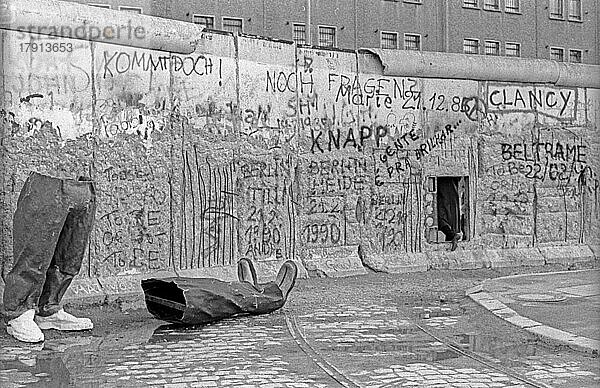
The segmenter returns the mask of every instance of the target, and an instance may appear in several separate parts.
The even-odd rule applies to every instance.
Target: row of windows
[[[501,55],[501,45],[499,41],[489,40],[484,40],[484,50],[483,54],[487,55],[496,56]],[[463,39],[463,53],[468,54],[480,54],[480,43],[479,39]],[[504,51],[504,55],[508,57],[521,57],[521,47],[520,43],[512,42],[505,42]],[[556,47],[550,47],[550,59],[563,62],[565,59],[565,49]],[[576,63],[582,63],[582,50],[570,49],[569,52],[569,62]]]
[[[565,11],[565,2],[568,3],[568,7],[567,11],[569,20],[582,21],[582,7],[581,0],[549,0],[549,17],[556,19],[564,19]],[[494,11],[500,11],[500,0],[463,0],[463,7],[470,8],[479,8],[481,2],[484,9]],[[504,11],[510,13],[521,13],[521,0],[504,0]],[[422,4],[422,0],[404,0],[404,2]],[[400,1],[398,0],[386,0],[389,1]]]
[[[500,11],[500,0],[463,0],[463,7],[470,8],[480,8],[480,1],[483,1],[483,8],[487,10]],[[518,13],[521,11],[520,6],[520,0],[505,0],[505,12],[514,13]]]
[[[568,3],[568,7],[567,11],[569,20],[582,21],[582,9],[581,0],[566,0]],[[550,17],[554,19],[564,19],[565,11],[565,0],[550,0],[549,9]]]
[[[337,31],[337,27],[327,26],[318,26],[318,45],[324,47],[337,47],[337,39],[336,35]],[[238,33],[243,32],[243,20],[239,18],[222,17],[222,30]],[[302,23],[293,23],[292,28],[292,40],[298,44],[307,44],[306,24]],[[194,15],[192,21],[197,24],[209,29],[215,29],[214,16],[198,15]]]
[[[222,19],[222,30],[228,31],[236,33],[241,33],[243,29],[243,19],[240,18],[224,17]],[[192,21],[197,24],[201,25],[209,29],[215,29],[214,21],[214,17],[210,16],[194,15]],[[129,12],[141,14],[142,13],[142,9],[138,7],[119,6],[119,10]],[[92,6],[103,8],[110,9],[110,5],[102,4],[89,4]]]
[[[318,45],[324,47],[337,47],[336,27],[328,26],[318,26]],[[380,48],[385,49],[399,49],[399,33],[382,31],[380,38]],[[222,17],[222,30],[238,33],[243,33],[243,18]],[[422,50],[420,34],[404,33],[403,50]],[[306,44],[306,26],[302,23],[293,23],[292,38],[297,44]],[[480,40],[467,38],[463,40],[463,53],[468,54],[480,54]],[[501,56],[500,41],[484,40],[484,55]],[[199,15],[193,15],[192,21],[208,29],[215,29],[215,20],[213,16]],[[521,52],[520,44],[515,42],[506,42],[504,48],[505,56],[512,57],[521,57]],[[558,61],[565,61],[565,49],[557,47],[550,47],[550,59]],[[569,49],[569,62],[582,63],[582,50]],[[573,6],[579,5],[579,18],[581,18],[581,0],[569,0],[569,19],[573,16],[571,12]],[[143,10],[139,7],[119,6],[119,10],[129,12],[141,14]],[[505,0],[505,7],[514,7],[518,10],[520,0]],[[549,9],[555,13],[562,9],[563,0],[549,0],[558,7]],[[498,4],[498,0],[484,0],[484,6],[490,7]],[[463,0],[465,5],[478,6],[478,0]],[[100,4],[89,4],[96,7],[111,9],[110,5]],[[406,0],[404,1],[420,3],[420,0]]]
[[[565,55],[565,49],[558,47],[550,47],[550,59],[561,62],[563,62],[566,60]],[[582,50],[573,49],[569,49],[569,56],[568,61],[574,63],[582,63]]]
[[[568,20],[581,21],[582,19],[582,5],[581,0],[549,0],[549,16],[553,19],[564,19],[565,11],[568,13]],[[480,2],[483,2],[483,8],[487,10],[496,11],[500,11],[500,0],[463,0],[463,7],[468,8],[480,8]],[[504,11],[510,13],[521,13],[521,0],[504,0]],[[569,8],[565,10],[566,2]]]
[[[222,25],[221,29],[225,31],[236,33],[243,33],[243,19],[239,18],[227,17],[222,17]],[[208,29],[215,29],[215,22],[214,17],[210,16],[198,15],[193,15],[192,22],[196,24],[200,25]]]
[[[398,38],[398,32],[388,32],[382,31],[380,39],[380,45],[382,49],[399,49]],[[409,33],[404,33],[403,48],[405,50],[412,50],[419,51],[422,49],[421,44],[421,35]]]
[[[122,11],[140,14],[142,13],[142,8],[138,7],[123,6],[119,6],[118,9]],[[111,7],[110,5],[104,4],[89,4],[89,5],[100,8],[110,9]]]
[[[553,19],[564,19],[565,11],[565,2],[569,4],[567,11],[569,20],[582,21],[582,7],[581,0],[549,0],[549,16]],[[483,1],[483,8],[489,10],[500,11],[500,0],[467,0],[463,0],[463,6],[467,8],[479,8],[479,2]],[[520,0],[504,0],[505,4],[505,12],[516,13],[520,13]],[[231,18],[223,18],[224,30],[226,25],[236,31],[239,29],[241,32],[241,19]],[[214,18],[207,16],[194,16],[194,23],[198,17],[198,24],[206,25],[206,28],[214,28]],[[141,14],[143,10],[139,7],[119,6],[119,10]],[[96,7],[111,9],[110,5],[104,4],[89,4]],[[404,0],[404,2],[422,4],[422,0]]]
[[[318,46],[327,47],[337,47],[336,35],[337,27],[325,26],[318,26]],[[398,32],[381,32],[381,48],[386,49],[398,49]],[[404,36],[404,43],[403,48],[406,50],[421,50],[421,35],[405,33]],[[305,24],[299,23],[293,23],[293,40],[298,44],[306,44],[306,29]]]
[[[332,26],[318,26],[318,46],[325,47],[337,47],[337,28]],[[306,25],[302,23],[294,23],[293,26],[292,37],[293,41],[299,44],[306,44],[307,40]]]
[[[480,43],[479,39],[472,39],[468,38],[463,40],[463,53],[468,54],[480,54]],[[501,46],[499,41],[489,40],[484,40],[484,55],[501,56]],[[521,47],[520,43],[512,42],[505,42],[504,51],[504,55],[508,57],[521,57]]]
[[[337,27],[327,26],[318,26],[318,45],[324,47],[337,47]],[[243,19],[239,18],[223,17],[221,30],[237,33],[243,33]],[[297,44],[307,44],[306,28],[305,24],[301,23],[293,23],[292,38]],[[398,33],[383,32],[381,38],[382,48],[398,48]],[[215,29],[215,19],[213,16],[201,15],[193,15],[192,22],[208,29]],[[421,50],[421,39],[420,35],[412,34],[405,34],[404,45],[404,49]],[[130,11],[134,12],[141,13],[141,8],[125,7],[119,7],[120,10]],[[109,5],[92,4],[95,6],[105,8],[110,8]]]

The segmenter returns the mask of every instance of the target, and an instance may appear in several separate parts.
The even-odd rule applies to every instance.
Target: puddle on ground
[[[452,358],[458,358],[459,354],[454,351],[443,344],[439,342],[403,342],[399,341],[395,342],[390,341],[386,342],[374,341],[372,342],[346,343],[331,345],[328,350],[350,353],[366,353],[370,354],[385,353],[394,353],[394,358],[410,361],[440,361]]]
[[[43,352],[36,355],[19,356],[17,359],[0,361],[0,386],[55,387],[69,387],[72,381],[69,371],[65,365],[60,354]]]
[[[205,327],[210,325],[199,325],[195,326],[176,324],[165,324],[156,328],[153,334],[147,343],[150,344],[165,342],[176,342],[184,340],[191,340],[198,339],[198,333]]]
[[[325,346],[328,351],[364,354],[393,353],[396,358],[409,361],[439,361],[462,357],[460,353],[440,342],[423,340],[417,340],[413,339],[404,341],[380,341],[366,341],[362,340],[349,343],[330,343]],[[477,353],[481,353],[494,358],[505,361],[524,358],[539,355],[539,350],[534,341],[523,343],[506,341],[493,336],[476,334],[460,334],[452,337],[455,343],[464,349]]]
[[[23,343],[13,346],[3,346],[0,358],[0,387],[15,387],[19,386],[36,387],[69,387],[72,383],[72,378],[66,364],[68,359],[71,355],[66,351],[81,347],[89,348],[95,338],[78,336],[76,337],[46,340],[45,342],[32,344]]]
[[[420,317],[418,318],[424,319],[435,318],[448,317],[459,314],[457,310],[447,306],[418,306],[413,308],[414,313]]]
[[[453,336],[457,343],[464,349],[479,353],[484,353],[498,359],[528,357],[538,355],[538,348],[535,344],[535,340],[528,341],[524,343],[507,341],[500,338],[487,335],[467,333]]]

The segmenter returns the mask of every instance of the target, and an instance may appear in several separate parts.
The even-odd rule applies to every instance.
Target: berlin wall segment
[[[449,249],[439,231],[437,195],[447,179],[456,179],[461,194],[459,211],[463,250],[528,248],[543,244],[598,244],[598,193],[597,90],[534,85],[385,76],[359,53],[295,47],[287,42],[203,32],[196,52],[186,55],[62,38],[74,49],[65,52],[21,53],[22,33],[5,31],[3,41],[7,65],[3,67],[4,105],[0,112],[6,149],[3,191],[2,260],[5,270],[12,265],[11,223],[18,193],[29,170],[64,176],[90,175],[97,183],[98,211],[83,275],[94,277],[155,272],[172,268],[204,270],[211,267],[230,266],[244,256],[261,263],[280,263],[287,258],[301,262],[310,270],[352,273],[361,272],[361,258],[388,258],[412,266],[414,255]]]

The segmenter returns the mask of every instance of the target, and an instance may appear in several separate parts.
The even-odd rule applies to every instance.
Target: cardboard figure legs
[[[175,323],[181,323],[191,325],[208,323],[227,318],[244,315],[254,315],[270,313],[282,307],[295,283],[297,275],[297,265],[292,261],[286,261],[282,266],[275,281],[257,285],[255,271],[251,261],[247,259],[241,259],[238,264],[238,273],[239,281],[233,282],[226,282],[211,278],[183,278],[147,279],[142,281],[142,287],[144,291],[147,308],[156,318]]]
[[[6,277],[6,284],[3,298],[7,323],[7,331],[17,339],[27,342],[38,342],[44,340],[40,329],[77,330],[91,329],[93,325],[89,319],[74,317],[63,310],[59,304],[73,278],[80,270],[95,215],[95,192],[93,183],[88,180],[62,179],[33,172],[28,177],[19,196],[13,222],[13,252],[15,261],[13,267]]]

